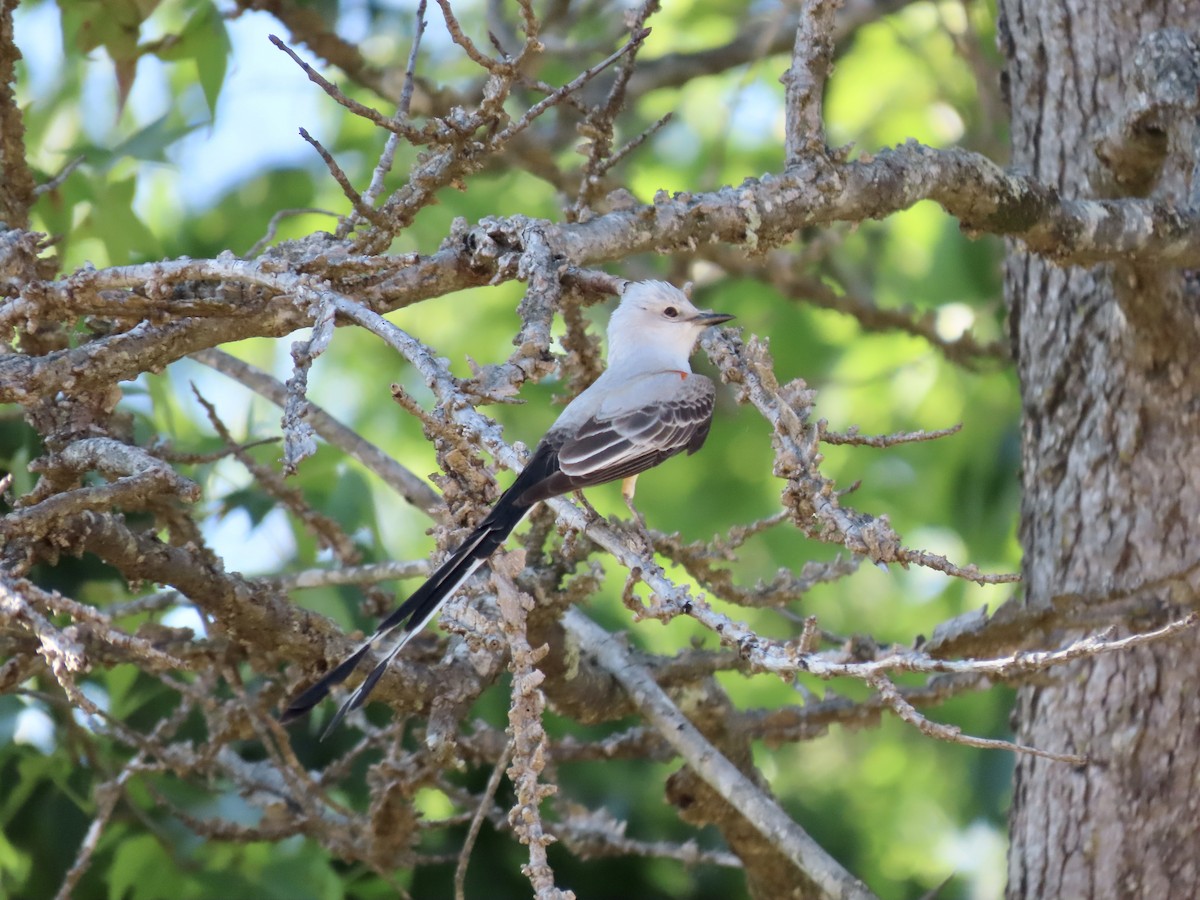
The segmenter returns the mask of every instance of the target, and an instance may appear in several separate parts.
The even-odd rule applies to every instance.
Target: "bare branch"
[[[545,226],[551,246],[570,263],[584,265],[640,252],[689,248],[697,243],[697,234],[758,250],[786,241],[796,229],[808,225],[883,216],[925,199],[935,199],[971,229],[1011,235],[1062,263],[1091,263],[1120,258],[1174,265],[1200,265],[1200,215],[1144,201],[1069,201],[1025,176],[1006,173],[982,158],[959,150],[937,151],[911,143],[844,165],[798,166],[786,173],[713,193],[657,199],[654,205],[615,210],[584,223]],[[303,320],[294,311],[267,304],[255,312],[240,307],[236,320],[209,321],[189,319],[147,330],[136,329],[34,359],[20,354],[0,355],[0,402],[23,402],[71,383],[77,389],[135,376],[203,348],[253,335],[286,333]],[[236,261],[188,260],[82,272],[58,282],[38,282],[0,308],[0,326],[7,327],[44,314],[66,318],[74,299],[99,289],[173,283],[188,278],[251,283],[284,291],[303,280]],[[367,298],[374,307],[394,308],[491,279],[497,262],[471,253],[469,242],[457,244],[407,264],[374,287]]]
[[[548,651],[549,647],[531,648],[526,637],[526,616],[533,607],[532,598],[517,591],[510,579],[518,567],[514,566],[497,577],[498,599],[504,634],[510,649],[510,669],[513,673],[509,719],[512,742],[512,763],[506,772],[516,791],[516,802],[509,812],[508,820],[520,842],[529,847],[529,863],[522,868],[533,886],[537,900],[574,900],[574,892],[557,889],[545,849],[557,839],[546,830],[541,820],[540,803],[557,791],[556,785],[539,783],[546,760],[547,739],[541,720],[545,707],[545,698],[539,687],[546,676],[536,667]],[[493,560],[493,570],[507,568],[504,561]]]
[[[487,56],[481,52],[470,38],[466,35],[452,9],[448,0],[436,0],[442,12],[446,27],[453,41],[462,49],[469,59],[490,73],[503,76],[509,74],[511,68],[505,63]]]
[[[785,87],[786,132],[785,166],[797,165],[806,155],[826,153],[822,112],[822,98],[833,55],[833,29],[835,13],[841,0],[802,0],[792,55],[792,66],[779,78]]]
[[[855,426],[845,433],[831,432],[826,429],[827,424],[824,419],[819,419],[817,425],[819,438],[822,442],[834,445],[849,445],[879,448],[886,448],[908,443],[932,441],[958,433],[963,428],[961,423],[942,429],[931,431],[902,432],[885,435],[868,436],[859,434]]]
[[[98,655],[137,663],[144,671],[159,673],[188,668],[185,660],[173,655],[140,636],[128,634],[113,626],[113,619],[120,615],[77,602],[52,591],[47,591],[26,580],[0,576],[0,606],[6,618],[28,630],[42,644],[41,654],[54,670],[59,666],[63,672],[85,672]],[[70,616],[75,624],[64,630],[58,629],[45,617],[45,613]]]
[[[427,560],[407,561],[390,561],[353,566],[343,566],[336,569],[312,569],[261,580],[281,591],[318,588],[336,585],[369,584],[397,579],[407,579],[427,576],[431,570]]]
[[[764,343],[755,337],[745,344],[726,335],[714,333],[701,342],[728,382],[737,387],[739,402],[751,402],[772,425],[776,449],[775,474],[788,480],[782,500],[796,525],[819,539],[844,544],[849,550],[864,555],[877,563],[917,564],[978,583],[1006,583],[1020,579],[1014,574],[987,575],[972,565],[960,567],[937,555],[904,547],[885,516],[872,517],[842,506],[831,480],[820,474],[819,429],[805,424],[814,402],[814,395],[801,380],[782,387],[776,382],[770,358]]]
[[[11,540],[16,537],[40,537],[67,518],[86,510],[143,509],[162,502],[164,497],[174,496],[186,502],[195,502],[200,496],[199,486],[178,474],[168,466],[140,449],[106,438],[87,438],[70,445],[61,453],[42,464],[42,469],[59,470],[56,474],[61,479],[63,471],[72,473],[75,484],[83,473],[95,468],[118,476],[108,485],[77,487],[71,490],[60,490],[39,500],[39,494],[53,490],[50,479],[45,480],[43,491],[35,491],[25,499],[33,504],[16,509],[0,519],[0,534]]]
[[[843,868],[769,797],[710,745],[645,671],[634,663],[618,638],[604,631],[577,610],[572,609],[563,617],[564,624],[581,647],[585,647],[624,689],[643,715],[703,779],[731,805],[742,812],[785,857],[791,860],[829,896],[867,900],[875,896],[863,884]]]
[[[426,482],[388,456],[381,450],[338,421],[327,412],[308,401],[306,419],[323,439],[342,450],[380,478],[409,503],[435,517],[442,515],[444,508],[441,500]],[[282,408],[286,400],[286,390],[283,384],[260,370],[220,350],[213,349],[196,352],[192,358],[236,380]]]
[[[626,823],[616,819],[606,809],[586,810],[574,806],[565,812],[555,827],[564,844],[581,860],[597,859],[617,856],[635,856],[671,859],[688,866],[706,864],[732,868],[743,868],[742,862],[734,853],[701,850],[693,840],[682,844],[638,841],[625,836]]]

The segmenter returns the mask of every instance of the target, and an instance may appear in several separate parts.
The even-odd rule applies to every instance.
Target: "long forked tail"
[[[392,642],[378,663],[366,678],[342,704],[323,732],[322,739],[332,732],[348,713],[362,705],[391,662],[413,636],[427,624],[454,593],[498,548],[530,509],[530,504],[517,502],[518,492],[511,490],[503,496],[485,519],[463,544],[444,562],[416,592],[381,622],[374,634],[338,665],[296,698],[279,718],[285,724],[303,716],[326,697],[333,687],[344,681],[370,651],[391,637]]]

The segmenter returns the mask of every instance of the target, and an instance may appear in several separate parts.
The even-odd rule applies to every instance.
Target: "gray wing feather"
[[[557,452],[561,471],[580,487],[607,482],[639,473],[682,451],[696,452],[707,436],[712,416],[715,391],[712,382],[702,376],[691,375],[675,394],[630,410],[608,415],[599,414],[589,419],[564,439]]]

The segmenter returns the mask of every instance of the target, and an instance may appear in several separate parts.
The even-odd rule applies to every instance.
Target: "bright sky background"
[[[154,178],[142,179],[141,192],[171,190],[190,210],[203,209],[235,185],[270,167],[303,165],[323,169],[313,150],[297,135],[301,126],[322,140],[344,113],[284,54],[268,42],[271,33],[288,38],[278,20],[266,13],[248,12],[225,22],[232,48],[226,82],[219,98],[215,120],[210,122],[197,85],[188,105],[196,109],[195,121],[205,123],[172,146],[166,154],[173,165]],[[120,130],[116,128],[116,84],[112,65],[103,50],[92,51],[81,114],[87,136],[101,146],[113,146],[134,130],[160,118],[178,100],[169,88],[167,66],[151,55],[141,58]],[[16,38],[27,67],[26,91],[33,103],[51,94],[61,68],[63,55],[59,8],[54,2],[18,5],[15,15]],[[370,32],[366,0],[344,0],[337,33],[362,47],[372,59],[403,60],[408,54],[407,37]],[[739,91],[729,110],[731,134],[752,138],[776,130],[783,115],[776,96],[753,83]],[[421,48],[425,65],[453,49],[440,17],[432,9]],[[681,154],[694,153],[696,143],[683,121],[677,120],[662,138]],[[158,12],[143,29],[143,40],[153,39],[166,30]],[[405,0],[370,0],[374,5],[409,13],[413,5]],[[301,46],[294,49],[320,70],[323,63]]]
[[[316,155],[297,134],[301,125],[319,134],[323,121],[328,121],[330,102],[288,58],[268,42],[268,34],[281,30],[278,21],[267,14],[250,12],[226,23],[233,49],[227,80],[218,102],[216,121],[197,129],[170,148],[167,155],[175,165],[173,174],[182,201],[192,208],[201,208],[241,181],[266,168],[278,165],[313,164]],[[51,91],[61,64],[63,51],[58,6],[46,2],[33,6],[18,6],[15,18],[16,38],[28,65],[28,84],[34,102]],[[95,50],[84,90],[83,125],[89,137],[103,144],[113,144],[127,135],[128,127],[115,131],[115,81],[111,63],[102,50]],[[172,101],[165,65],[152,55],[141,60],[128,102],[128,113],[140,127],[161,117]]]

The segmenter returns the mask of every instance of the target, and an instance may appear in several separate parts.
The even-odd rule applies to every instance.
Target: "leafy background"
[[[341,111],[265,40],[280,25],[267,15],[203,1],[43,2],[18,8],[19,82],[31,161],[44,181],[82,154],[82,163],[37,205],[35,229],[61,236],[62,269],[248,251],[280,209],[346,210],[342,193],[294,130],[303,125],[322,140],[357,184],[365,184],[381,148],[381,133]],[[855,506],[888,516],[908,543],[995,571],[1017,569],[1018,403],[1014,375],[1002,361],[964,370],[919,337],[866,331],[849,315],[787,300],[757,281],[706,283],[704,265],[681,271],[643,257],[629,262],[621,274],[695,279],[701,304],[736,314],[745,332],[769,336],[780,378],[803,377],[818,391],[817,410],[833,429],[887,432],[964,425],[954,437],[892,449],[828,448],[826,470],[843,487],[860,481]],[[877,728],[832,731],[810,742],[757,749],[757,761],[787,811],[884,898],[916,898],[953,875],[941,897],[1000,897],[1011,758],[932,741],[887,716]],[[918,2],[856,32],[840,50],[825,107],[831,142],[865,152],[909,139],[980,149],[1002,162],[1004,134],[995,112],[993,11],[981,4]],[[112,900],[191,897],[368,898],[394,896],[396,884],[418,897],[446,896],[465,826],[437,831],[424,849],[447,854],[447,864],[396,875],[393,885],[298,838],[248,845],[201,839],[135,784],[74,896]],[[124,760],[80,755],[80,720],[34,695],[0,697],[0,895],[29,899],[54,895],[95,810],[92,788]],[[659,190],[706,190],[778,169],[782,162],[784,57],[769,56],[756,63],[648,94],[624,123],[630,135],[670,110],[676,118],[624,165],[633,193],[645,202]],[[1003,339],[998,242],[970,239],[929,203],[887,220],[801,238],[836,241],[837,276],[884,306],[930,314],[946,338],[969,326],[981,339]],[[638,498],[653,527],[694,541],[773,513],[783,483],[771,476],[768,426],[725,394],[706,450],[640,480]],[[827,631],[905,643],[959,612],[1002,602],[1012,589],[978,587],[932,573],[863,567],[852,577],[814,589],[785,616],[773,610],[728,610],[769,636],[795,635],[799,616],[816,614]],[[389,401],[391,380],[429,402],[421,381],[370,335],[343,328],[310,377],[313,399],[420,474],[436,468],[420,429]],[[278,434],[279,411],[198,364],[187,361],[124,386],[124,406],[138,430],[197,454],[221,446],[192,394],[192,386],[214,403],[239,440]],[[320,558],[311,536],[263,498],[244,469],[226,460],[194,468],[209,506],[205,532],[228,566],[252,574],[308,568]],[[433,549],[426,525],[356,463],[325,447],[293,480],[313,504],[352,532],[366,560],[423,558]],[[521,286],[510,284],[432,300],[391,316],[469,374],[469,361],[502,362],[509,351]],[[739,873],[660,860],[579,860],[551,849],[559,883],[583,896],[730,897],[744,891]],[[689,833],[661,797],[669,765],[578,763],[559,773],[569,796],[632,822],[631,837],[684,840]],[[553,189],[521,171],[486,171],[461,191],[446,190],[391,251],[434,250],[454,219],[513,213],[557,218]],[[735,36],[748,11],[741,3],[677,0],[656,15],[644,57],[718,45]],[[405,57],[413,31],[408,3],[307,3],[380,66]],[[468,896],[527,896],[523,849],[485,827],[468,873]],[[172,703],[161,687],[127,667],[93,674],[86,688],[118,717],[147,725]],[[747,543],[733,567],[742,584],[831,555],[830,549],[779,527]],[[648,649],[667,654],[707,636],[687,622],[629,624],[615,573],[587,611]],[[101,607],[129,598],[129,587],[86,557],[43,571],[39,582]],[[796,692],[862,694],[857,685],[720,676],[739,707],[768,707],[797,702]],[[547,382],[523,389],[524,404],[491,409],[512,436],[531,444],[556,415],[560,385]],[[947,702],[933,716],[979,736],[1006,736],[1007,690]],[[261,813],[232,791],[161,783],[173,804],[200,819],[216,814],[252,825]],[[27,489],[37,441],[14,410],[0,410],[0,463]],[[451,84],[474,75],[432,16],[419,69]],[[349,627],[368,625],[351,590],[327,588],[298,593],[295,599]],[[262,339],[225,348],[285,379],[289,373],[288,341]],[[348,734],[319,745],[314,728],[294,731],[297,754],[318,767],[344,749]],[[282,219],[277,240],[332,228],[333,218],[314,211]],[[503,684],[484,695],[473,715],[503,727],[507,698]],[[455,812],[446,795],[427,789],[418,804],[430,820]],[[346,777],[343,800],[364,807],[367,789],[361,768]],[[584,729],[548,716],[549,731],[598,738],[620,727]],[[615,486],[589,493],[602,514],[624,511]],[[482,2],[455,4],[463,23],[481,32]],[[166,614],[166,622],[200,627],[182,608]],[[260,462],[276,464],[277,445],[255,450]],[[345,90],[368,104],[379,99],[343,80]],[[461,774],[478,791],[487,772]],[[576,73],[542,71],[552,84]]]

